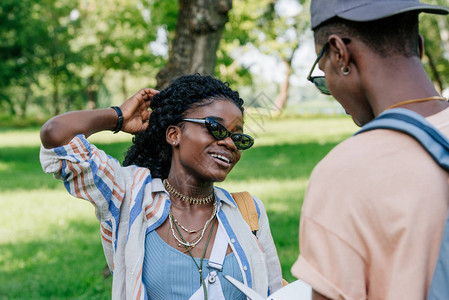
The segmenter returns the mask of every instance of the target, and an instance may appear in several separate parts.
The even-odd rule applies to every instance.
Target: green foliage
[[[420,14],[420,32],[424,38],[425,51],[424,64],[426,70],[438,88],[442,90],[449,87],[449,63],[448,59],[449,55],[449,20],[447,16],[424,14]],[[437,5],[448,6],[447,0],[435,0],[426,2]]]
[[[240,85],[251,85],[252,81],[251,74],[246,66],[237,65],[235,61],[236,57],[235,53],[239,48],[256,43],[259,37],[258,34],[260,31],[257,27],[258,21],[264,14],[266,9],[272,1],[270,0],[250,0],[246,1],[234,1],[232,10],[229,15],[229,22],[226,24],[221,43],[217,53],[217,62],[216,73],[218,73],[220,78],[233,84],[237,83]]]
[[[108,74],[123,73],[119,84],[113,84],[113,90],[117,85],[121,87],[122,99],[129,96],[127,79],[145,76],[153,78],[157,70],[165,63],[165,59],[159,55],[152,55],[148,44],[156,38],[157,27],[163,25],[151,19],[152,2],[142,2],[138,0],[121,1],[119,6],[116,1],[90,1],[60,0],[56,1],[46,0],[25,0],[21,1],[5,0],[0,3],[0,33],[2,37],[0,44],[0,108],[4,108],[12,115],[24,116],[29,113],[40,114],[56,114],[62,111],[85,108],[88,103],[91,109],[102,103],[107,107],[111,100],[102,101],[110,98]]]
[[[33,129],[38,128],[43,125],[44,121],[44,120],[35,116],[20,117],[8,114],[0,114],[0,132],[5,131],[7,131],[19,128],[24,128]]]
[[[151,10],[151,18],[153,23],[158,24],[163,24],[169,33],[173,33],[175,31],[175,27],[177,22],[178,12],[179,7],[178,6],[178,1],[170,0],[169,1],[165,0],[150,0]]]
[[[158,31],[166,32],[169,46],[173,38],[178,14],[178,1],[172,0],[124,0],[119,2],[112,0],[91,0],[87,1],[65,0],[2,0],[0,5],[0,102],[2,112],[22,118],[31,115],[41,119],[67,110],[102,107],[120,103],[136,90],[144,86],[155,86],[155,77],[159,69],[166,64],[166,56],[152,52],[150,44],[156,40]],[[245,51],[257,49],[259,53],[276,57],[279,61],[290,62],[296,50],[304,40],[310,38],[309,9],[310,0],[297,0],[303,9],[294,16],[281,14],[277,8],[279,0],[246,0],[234,1],[218,52],[215,73],[222,79],[229,82],[235,87],[251,89],[252,94],[258,90],[255,86],[267,85],[257,82],[257,76],[250,73],[249,66],[244,66],[237,60]],[[425,66],[432,79],[443,89],[449,86],[449,64],[447,58],[449,54],[449,21],[447,17],[421,14],[421,31],[425,38],[427,55],[424,59]],[[447,5],[447,0],[428,0],[430,4]]]
[[[0,132],[0,228],[0,299],[110,299],[111,277],[104,279],[106,263],[103,254],[98,224],[93,207],[87,201],[77,200],[67,194],[61,182],[55,180],[51,175],[43,173],[38,160],[39,152],[38,129],[33,130],[9,131]],[[252,118],[246,124],[256,138],[255,147],[243,153],[242,159],[224,182],[217,184],[233,192],[247,190],[259,197],[265,203],[273,235],[280,257],[284,279],[294,281],[289,269],[298,256],[298,232],[300,211],[309,175],[314,165],[333,147],[340,141],[354,132],[356,128],[349,117],[340,118],[278,119],[271,120]],[[130,135],[105,132],[91,137],[97,146],[116,158],[121,159],[129,144]]]
[[[272,0],[249,0],[247,1],[235,1],[233,8],[230,13],[230,19],[226,27],[220,47],[217,54],[217,61],[216,72],[219,77],[242,89],[250,88],[252,94],[260,92],[256,83],[263,80],[260,75],[250,72],[251,65],[238,59],[246,53],[255,52],[261,56],[265,55],[278,60],[280,69],[285,68],[285,78],[289,78],[295,71],[291,66],[295,52],[306,39],[310,39],[310,23],[309,10],[310,0],[304,0],[290,1],[297,4],[298,10],[294,9],[292,13],[283,11],[280,7],[280,1]],[[272,86],[274,86],[273,98],[279,93],[287,94],[289,90],[281,92],[277,82],[261,82],[265,92]]]
[[[42,84],[51,87],[49,97],[54,99],[59,96],[60,82],[64,82],[68,86],[72,87],[77,85],[78,81],[68,66],[72,63],[79,63],[80,57],[70,47],[69,43],[80,23],[71,21],[69,17],[70,12],[74,7],[77,1],[69,0],[60,0],[56,5],[51,1],[46,0],[36,1],[29,1],[25,0],[8,3],[1,3],[2,13],[6,15],[6,19],[12,22],[1,28],[9,38],[6,43],[17,50],[14,57],[10,57],[9,62],[15,64],[16,70],[3,75],[8,79],[5,85],[0,85],[0,98],[8,102],[12,113],[16,113],[24,116],[32,104],[39,104],[39,97],[33,96],[34,92],[42,89]],[[0,70],[4,62],[8,65],[8,61],[0,62]],[[7,53],[7,50],[2,49],[1,53]]]

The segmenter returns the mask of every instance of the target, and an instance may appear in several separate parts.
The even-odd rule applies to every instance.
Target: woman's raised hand
[[[140,90],[126,101],[120,106],[123,114],[124,120],[122,131],[133,134],[140,132],[144,130],[148,127],[148,122],[151,112],[149,109],[152,98],[156,94],[160,92],[156,90],[151,88],[145,88]]]
[[[53,117],[42,126],[40,134],[43,146],[48,149],[64,145],[66,145],[75,135],[82,134],[87,137],[97,132],[105,130],[112,130],[116,127],[118,117],[116,111],[110,108],[104,109],[73,111]],[[141,90],[122,104],[121,108],[124,119],[123,123],[122,130],[129,133],[137,133],[146,129],[148,125],[148,121],[150,114],[149,109],[152,97],[159,91],[150,88],[146,88]]]

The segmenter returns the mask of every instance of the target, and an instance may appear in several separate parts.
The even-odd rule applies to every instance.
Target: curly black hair
[[[197,75],[185,75],[177,78],[165,89],[153,97],[150,107],[152,111],[149,121],[148,129],[136,135],[133,139],[133,144],[127,151],[123,164],[124,166],[135,165],[148,168],[150,170],[153,177],[164,179],[168,177],[171,164],[172,150],[171,146],[166,141],[166,131],[169,126],[179,124],[184,117],[188,109],[207,105],[212,101],[219,99],[227,99],[236,104],[243,114],[243,101],[239,96],[238,92],[231,90],[228,83],[223,82],[210,76]]]

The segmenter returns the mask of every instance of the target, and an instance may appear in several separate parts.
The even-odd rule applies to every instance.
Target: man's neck
[[[368,99],[376,116],[391,106],[407,100],[428,98],[434,96],[440,96],[424,69],[420,60],[418,57],[393,57],[389,58],[380,58],[372,61],[366,70],[367,81],[365,80]],[[435,100],[436,101],[425,101],[407,104],[400,107],[412,110],[424,116],[427,116],[439,112],[448,106],[447,102]]]

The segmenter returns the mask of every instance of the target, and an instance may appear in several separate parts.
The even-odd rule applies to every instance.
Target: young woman
[[[266,297],[283,285],[279,261],[270,231],[267,216],[261,201],[253,196],[259,219],[259,231],[254,235],[240,213],[232,196],[225,190],[214,186],[214,182],[222,182],[241,157],[241,151],[253,146],[253,138],[243,133],[243,100],[226,84],[209,76],[189,75],[180,77],[160,93],[152,89],[142,89],[119,107],[86,111],[74,111],[51,118],[41,129],[41,162],[45,172],[56,174],[71,194],[89,201],[96,207],[96,215],[101,225],[101,233],[105,256],[113,276],[112,295],[114,299],[135,298],[164,299],[199,299],[217,297],[213,299],[247,299],[244,295],[222,276],[229,274]],[[113,130],[136,134],[122,166],[118,161],[86,141],[87,136],[103,130]]]

